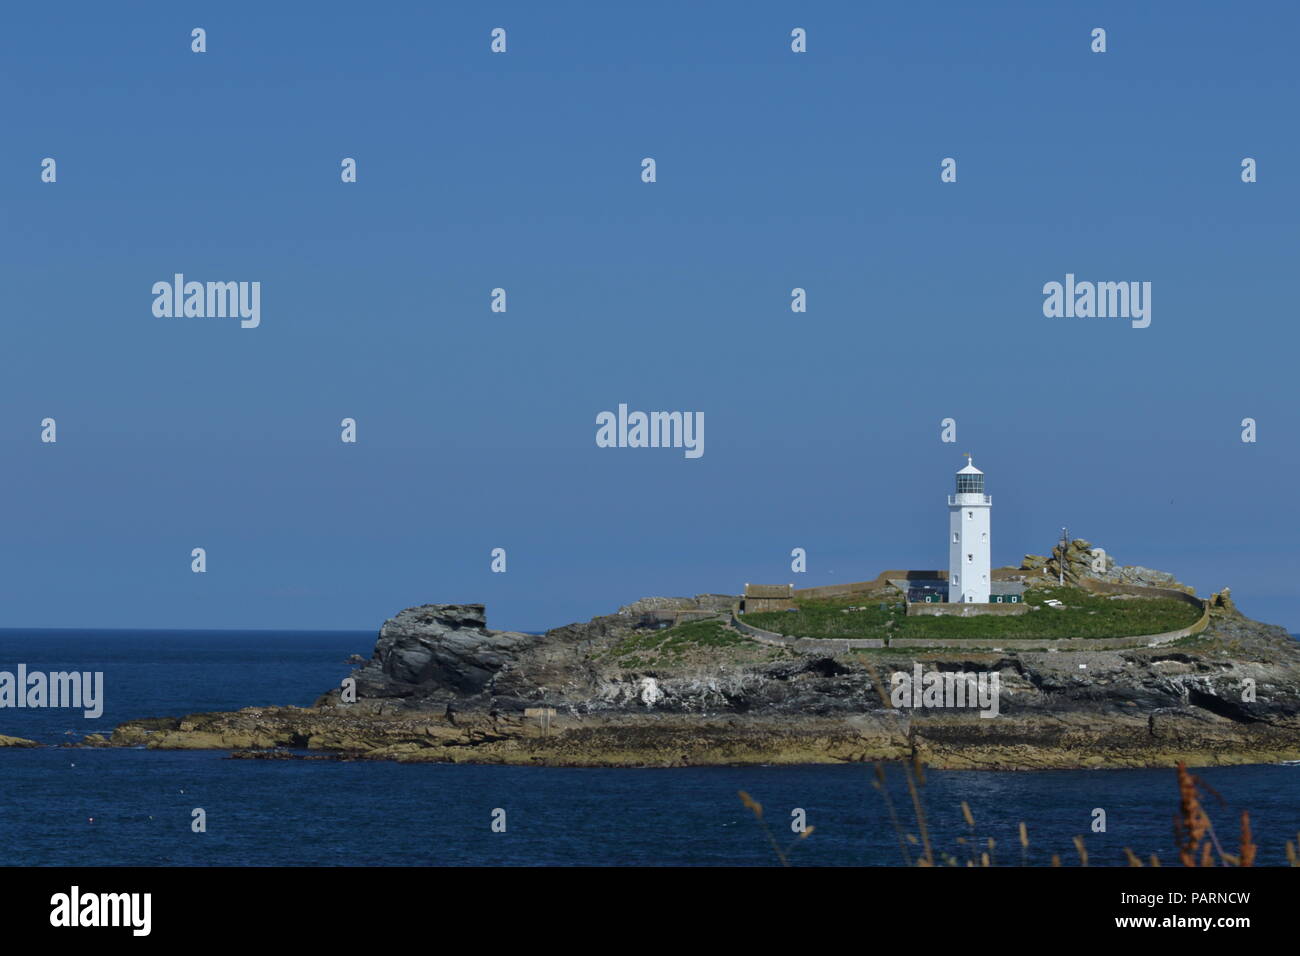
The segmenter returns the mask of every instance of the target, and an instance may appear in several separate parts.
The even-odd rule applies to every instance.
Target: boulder
[[[1063,545],[1059,543],[1052,548],[1051,555],[1040,567],[1025,569],[1030,570],[1039,569],[1047,576],[1054,578],[1064,577],[1066,583],[1078,585],[1083,578],[1111,581],[1121,580],[1114,573],[1114,559],[1105,554],[1105,570],[1099,570],[1096,566],[1098,555],[1092,543],[1084,539],[1076,538]],[[1038,557],[1026,555],[1026,563],[1030,557]],[[1135,583],[1130,580],[1123,583]]]
[[[1212,610],[1217,610],[1224,611],[1230,614],[1237,615],[1241,614],[1231,597],[1230,588],[1226,587],[1222,591],[1212,594],[1209,603]]]
[[[406,609],[390,619],[381,628],[371,660],[354,673],[359,697],[426,697],[439,691],[473,695],[483,690],[495,675],[522,649],[538,638],[520,632],[492,631],[486,627],[485,607],[481,604],[430,604]]]

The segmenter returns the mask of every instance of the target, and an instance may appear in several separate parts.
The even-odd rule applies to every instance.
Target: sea
[[[1173,825],[1179,794],[1173,770],[994,772],[928,770],[918,791],[924,834],[901,767],[887,767],[883,790],[869,765],[597,769],[420,764],[356,761],[231,759],[227,753],[71,748],[60,745],[131,719],[278,704],[308,705],[350,672],[349,655],[370,656],[374,632],[292,632],[0,630],[0,671],[103,671],[105,684],[103,714],[93,720],[74,710],[0,708],[0,733],[50,744],[38,749],[0,748],[0,865],[150,866],[769,865],[891,866],[913,860],[927,837],[937,855],[961,862],[987,852],[995,865],[1079,864],[1075,838],[1082,837],[1089,865],[1124,865],[1124,849],[1171,864],[1176,858]],[[1196,771],[1212,793],[1204,802],[1221,843],[1230,851],[1237,846],[1240,812],[1248,810],[1260,865],[1285,865],[1285,842],[1300,840],[1300,765],[1207,768]],[[761,818],[741,801],[742,790],[761,808]],[[1026,824],[1028,847],[1020,842],[1020,823]],[[975,825],[964,820],[962,802],[968,805]]]

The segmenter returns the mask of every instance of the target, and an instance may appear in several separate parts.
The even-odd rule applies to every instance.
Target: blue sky
[[[1298,199],[1294,4],[979,3],[975,4],[776,3],[287,5],[182,3],[11,5],[0,12],[0,230],[7,297],[0,351],[1,624],[10,626],[371,628],[412,603],[486,601],[491,626],[534,630],[607,612],[642,595],[737,591],[745,581],[823,584],[946,561],[946,495],[965,451],[989,474],[995,566],[1048,549],[1064,524],[1126,562],[1168,569],[1203,592],[1229,585],[1247,613],[1300,630],[1293,481],[1300,470],[1294,390]],[[261,281],[262,323],[154,317],[150,287],[179,271],[190,279]],[[706,453],[595,447],[595,415],[618,406],[705,413]],[[1152,282],[1152,323],[1043,317],[1042,285],[1065,277]],[[791,576],[791,548],[808,549],[808,573]],[[339,442],[341,418],[358,420],[358,444]],[[508,53],[489,53],[489,31],[507,29]],[[940,419],[958,420],[958,444],[940,442]],[[358,183],[340,183],[342,157],[358,160]],[[190,573],[191,548],[207,548],[208,572]],[[808,53],[790,52],[791,28],[808,30]],[[942,158],[958,159],[958,182],[939,182]],[[39,442],[44,417],[58,420],[58,444]],[[488,311],[492,288],[507,289],[508,312]],[[208,53],[189,51],[194,26],[208,30]],[[1240,442],[1242,418],[1258,420],[1258,443]],[[1108,52],[1089,52],[1092,28],[1107,29]],[[490,573],[492,548],[507,549],[508,572]],[[1259,182],[1240,182],[1245,156],[1258,160]],[[808,290],[808,312],[790,312],[794,286]],[[58,182],[39,181],[45,156],[58,160]],[[644,156],[656,158],[658,182],[640,182]]]

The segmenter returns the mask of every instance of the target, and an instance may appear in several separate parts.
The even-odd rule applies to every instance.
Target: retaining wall
[[[800,638],[792,645],[796,651],[815,653],[842,654],[854,649],[881,648],[885,646],[884,641],[880,639],[822,639]]]
[[[947,571],[886,570],[880,573],[874,580],[796,589],[793,593],[796,598],[815,599],[846,596],[881,589],[889,585],[889,579],[932,579],[936,577],[946,577]]]
[[[731,617],[731,623],[734,628],[762,643],[784,646],[791,646],[800,638],[783,635],[752,626],[747,624],[733,613]]]
[[[948,570],[910,570],[887,570],[882,572],[873,580],[834,585],[830,585],[795,589],[792,595],[797,598],[814,599],[840,597],[877,590],[889,585],[891,579],[915,580],[948,580]],[[1032,572],[1011,568],[996,568],[991,571],[991,581],[1015,581],[1024,579]]]
[[[906,608],[906,616],[941,616],[962,617],[985,616],[1011,616],[1027,613],[1029,605],[1022,603],[991,603],[941,602],[930,603],[920,602],[908,602]]]

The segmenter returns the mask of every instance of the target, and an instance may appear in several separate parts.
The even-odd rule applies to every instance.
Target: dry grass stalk
[[[1175,843],[1178,847],[1180,861],[1187,867],[1211,867],[1219,864],[1244,867],[1253,866],[1257,850],[1250,828],[1248,813],[1242,812],[1239,853],[1235,854],[1228,853],[1219,842],[1211,821],[1200,800],[1200,791],[1204,790],[1223,803],[1222,798],[1198,777],[1190,773],[1184,762],[1178,762],[1177,769],[1180,800],[1179,813],[1174,822]]]
[[[883,796],[887,807],[891,822],[896,834],[905,865],[910,867],[912,862],[902,828],[898,818],[892,798],[887,788],[884,770],[881,764],[877,763],[873,765],[875,777],[873,785]]]
[[[1073,842],[1080,858],[1080,864],[1083,868],[1088,866],[1088,857],[1083,837],[1077,835],[1073,838]]]
[[[740,790],[738,794],[743,805],[751,811],[754,815],[772,847],[778,859],[783,866],[789,866],[788,851],[796,844],[812,835],[816,827],[808,826],[797,835],[785,852],[781,849],[763,816],[763,808],[761,804],[753,799],[746,791]]]
[[[1215,853],[1225,865],[1253,866],[1257,853],[1248,812],[1242,812],[1240,820],[1240,851],[1235,855],[1223,850],[1201,801],[1202,790],[1223,802],[1217,793],[1179,762],[1177,766],[1179,793],[1179,812],[1174,819],[1175,841],[1181,862],[1187,866],[1215,866]],[[887,776],[882,763],[873,764],[874,779],[872,785],[884,799],[905,865],[936,866],[936,860],[920,790],[925,784],[924,765],[915,751],[912,758],[901,762],[920,838],[904,831],[888,786]],[[967,851],[966,866],[996,866],[996,841],[991,837],[986,840],[987,851],[976,847],[975,818],[969,804],[961,800],[960,809],[968,834],[956,840]],[[761,807],[741,791],[742,801],[754,811],[783,863],[788,864],[762,820]],[[1300,836],[1298,832],[1296,842],[1286,841],[1286,857],[1291,866],[1300,868]],[[1022,865],[1028,865],[1029,836],[1026,824],[1022,820],[1018,825]],[[1073,841],[1081,866],[1089,866],[1089,857],[1083,836],[1074,836]],[[1144,867],[1142,859],[1128,847],[1122,850],[1129,867]],[[958,866],[963,862],[946,851],[939,856],[945,866]],[[876,674],[870,674],[883,700],[889,700]],[[1160,858],[1152,852],[1147,865],[1160,868]],[[1050,866],[1062,866],[1059,854],[1051,854]],[[914,859],[908,845],[921,846],[921,854]]]
[[[919,797],[919,787],[925,784],[923,766],[918,758],[914,758],[910,763],[904,763],[905,774],[924,850],[923,865],[933,866],[934,858],[929,836],[925,811]]]
[[[1253,867],[1257,849],[1253,842],[1248,811],[1242,811],[1241,820],[1240,852],[1239,865],[1243,867]]]

